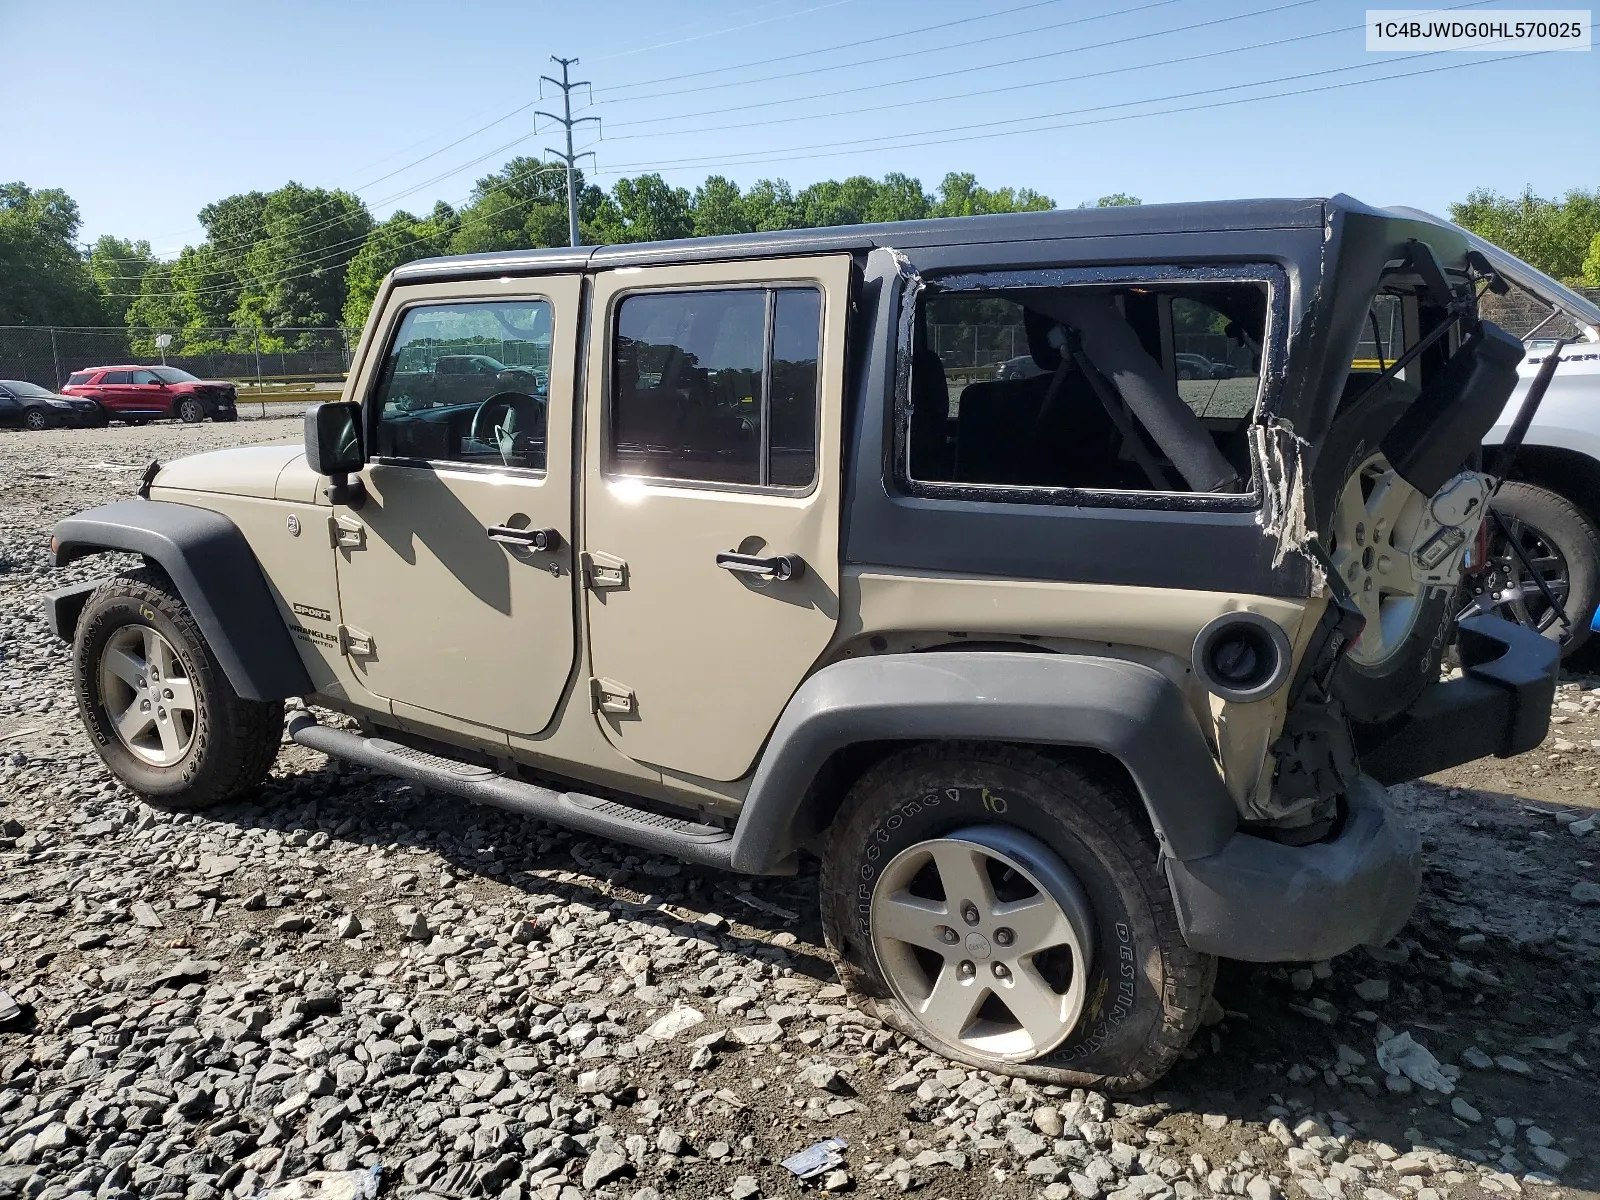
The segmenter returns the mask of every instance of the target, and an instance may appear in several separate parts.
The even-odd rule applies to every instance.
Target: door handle
[[[553,551],[559,549],[562,544],[562,538],[558,531],[552,528],[523,529],[505,525],[488,526],[486,531],[490,540],[502,544],[541,551]]]
[[[721,552],[716,555],[716,566],[738,574],[746,574],[779,581],[791,580],[802,575],[805,569],[803,559],[795,555],[781,555],[770,557],[763,557],[732,552]]]

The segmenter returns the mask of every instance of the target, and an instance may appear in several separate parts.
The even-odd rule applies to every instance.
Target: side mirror
[[[359,507],[366,497],[359,479],[353,483],[347,478],[365,465],[361,441],[360,406],[352,402],[327,402],[311,405],[304,415],[304,443],[307,462],[313,471],[331,479],[325,494],[332,503]]]

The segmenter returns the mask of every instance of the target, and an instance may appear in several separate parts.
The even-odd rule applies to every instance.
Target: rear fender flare
[[[735,831],[731,863],[735,870],[760,874],[790,855],[814,834],[804,802],[809,788],[831,753],[857,743],[962,739],[1080,747],[1102,751],[1118,759],[1131,775],[1166,856],[1182,860],[1214,854],[1238,827],[1239,816],[1201,730],[1179,689],[1158,671],[1120,659],[1044,653],[950,651],[886,655],[841,661],[816,672],[799,688],[781,716],[758,763]]]
[[[236,693],[246,700],[267,701],[311,694],[313,687],[270,587],[244,534],[225,516],[206,509],[159,501],[136,499],[115,502],[65,518],[56,525],[52,544],[55,565],[61,566],[97,553],[131,551],[160,566],[172,580]]]

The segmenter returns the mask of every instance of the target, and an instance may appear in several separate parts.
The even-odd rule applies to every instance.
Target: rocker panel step
[[[561,792],[510,778],[482,765],[466,763],[382,739],[322,726],[307,712],[292,715],[287,732],[297,744],[474,801],[703,865],[731,870],[731,831],[578,793]]]

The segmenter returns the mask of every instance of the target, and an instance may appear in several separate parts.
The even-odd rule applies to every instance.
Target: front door
[[[837,624],[843,365],[851,270],[848,256],[605,272],[595,280],[586,405],[584,548],[594,707],[607,737],[633,759],[687,775],[727,782],[745,775],[787,701],[827,645]]]
[[[492,731],[534,735],[549,723],[571,672],[574,654],[572,443],[573,381],[581,277],[565,275],[489,285],[493,295],[462,295],[460,284],[398,289],[364,375],[369,461],[361,476],[367,495],[360,507],[336,506],[333,510],[343,647],[357,685],[415,723],[428,724],[428,713]],[[476,389],[440,396],[432,386],[438,359],[457,355],[480,355],[494,367],[475,376]]]

